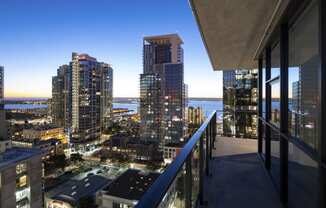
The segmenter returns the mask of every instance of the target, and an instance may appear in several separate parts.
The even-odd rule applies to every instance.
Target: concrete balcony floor
[[[204,198],[207,203],[208,207],[215,208],[215,207],[232,208],[262,208],[275,208],[282,207],[278,195],[270,178],[263,166],[257,153],[257,140],[245,139],[239,139],[219,136],[215,144],[215,149],[213,152],[213,158],[210,162],[211,176],[205,178],[204,187]]]

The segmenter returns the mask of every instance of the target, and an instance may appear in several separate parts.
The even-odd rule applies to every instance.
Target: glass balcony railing
[[[216,117],[216,112],[214,111],[206,120],[187,142],[181,152],[146,192],[136,206],[137,208],[144,207],[158,207],[162,208],[171,207],[196,207],[198,203],[203,204],[203,192],[204,176],[209,174],[209,160],[212,156],[212,148],[214,144],[217,132]]]

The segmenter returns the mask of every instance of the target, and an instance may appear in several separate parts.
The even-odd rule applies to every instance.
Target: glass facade
[[[262,94],[262,101],[261,99],[262,105],[262,118],[265,119],[266,119],[266,63],[265,56],[263,56],[262,59]],[[261,136],[263,137],[259,139],[263,140],[262,141],[262,156],[265,157],[266,151],[266,145],[265,128],[265,124],[262,122],[261,128],[263,128],[261,132],[262,132]]]
[[[314,3],[309,8],[297,21],[290,29],[289,34],[289,47],[290,51],[289,56],[289,109],[290,129],[291,135],[297,138],[313,149],[318,150],[318,134],[319,128],[318,124],[320,112],[319,96],[320,92],[320,61],[319,48],[318,7],[315,0]]]
[[[320,90],[320,74],[321,70],[320,66],[319,41],[319,12],[318,1],[313,1],[289,29],[289,87],[288,91],[289,97],[289,131],[293,139],[289,144],[289,161],[288,165],[289,177],[289,203],[290,207],[296,207],[300,208],[309,207],[317,207],[318,197],[318,184],[320,183],[318,173],[317,153],[319,146],[320,114],[320,104],[319,100]]]
[[[185,124],[184,120],[185,116],[186,98],[186,87],[184,83],[183,50],[181,46],[182,42],[179,36],[174,34],[175,35],[164,35],[144,38],[143,53],[143,74],[140,75],[140,116],[141,120],[140,129],[141,140],[146,142],[150,141],[156,145],[161,149],[164,145],[173,144],[182,144],[185,131]]]
[[[280,124],[280,45],[278,42],[275,47],[272,49],[271,58],[271,80],[269,83],[271,87],[271,121],[274,125],[279,126]]]
[[[71,117],[71,71],[69,66],[67,65],[63,65],[58,68],[57,72],[57,76],[52,77],[52,116],[53,122],[55,125],[65,127],[66,129],[70,127],[71,121],[70,123]]]
[[[72,123],[71,127],[72,133],[72,141],[76,143],[88,142],[99,138],[104,125],[104,118],[108,115],[105,113],[112,110],[106,110],[112,106],[108,104],[108,100],[113,99],[108,97],[113,93],[109,93],[110,89],[108,82],[112,82],[111,78],[108,72],[113,70],[107,63],[99,62],[94,58],[86,54],[79,54],[73,53],[71,65],[72,81]]]
[[[108,118],[110,118],[112,110],[112,100],[113,70],[110,65],[102,62],[99,62],[94,58],[86,54],[82,54],[72,53],[72,60],[69,64],[60,66],[57,71],[57,75],[52,78],[52,113],[53,123],[60,127],[64,127],[68,132],[72,132],[71,143],[86,143],[100,138],[101,131],[107,127],[108,123]],[[76,145],[77,149],[84,149],[84,147],[80,148]]]
[[[232,71],[227,71],[223,72],[223,135],[228,135],[230,136],[235,135],[235,117],[234,113],[235,99],[235,94],[236,78],[235,74],[236,74],[235,70],[230,70]]]
[[[226,136],[233,136],[243,138],[257,138],[257,118],[258,110],[257,106],[258,102],[258,93],[257,89],[258,77],[258,70],[256,69],[246,70],[248,69],[241,69],[237,70],[223,71],[223,134]]]
[[[160,76],[153,74],[142,74],[140,78],[140,113],[142,116],[140,127],[141,131],[141,136],[143,141],[154,141],[152,142],[160,141],[160,133],[161,113],[162,111],[160,103],[161,99],[160,100],[161,87]]]
[[[184,75],[183,64],[165,64],[164,71],[165,88],[164,89],[164,105],[162,127],[162,135],[165,144],[172,143],[179,143],[181,138],[183,138],[184,132],[183,130],[184,126],[184,118],[185,100],[182,98],[185,96],[184,93],[183,79]]]
[[[280,44],[278,43],[272,48],[271,55],[271,78],[268,84],[270,85],[271,93],[271,103],[270,122],[271,126],[269,126],[270,130],[271,157],[271,167],[270,172],[274,180],[277,187],[279,188],[280,180],[280,135],[277,128],[280,126]],[[275,126],[276,128],[272,127]]]
[[[263,57],[262,64],[262,117],[265,118],[266,118],[266,86],[265,88],[266,84],[266,64],[265,57]]]
[[[3,97],[4,99],[4,67],[2,66],[0,66],[0,102],[1,104]]]
[[[296,19],[291,20],[288,29],[288,42],[284,42],[288,47],[288,68],[288,106],[288,133],[281,133],[280,127],[282,118],[280,113],[281,105],[281,75],[280,71],[281,65],[281,49],[280,40],[282,31],[276,31],[280,37],[272,48],[270,56],[271,64],[271,78],[266,81],[266,61],[269,57],[263,57],[262,71],[263,83],[262,103],[263,107],[262,117],[268,125],[262,124],[262,155],[265,159],[266,166],[277,188],[284,196],[284,191],[288,192],[288,197],[282,200],[287,200],[289,207],[318,207],[318,201],[320,178],[318,161],[319,155],[321,108],[320,104],[321,84],[321,70],[319,26],[319,4],[317,0],[309,3]],[[270,100],[271,113],[266,117],[266,100]],[[281,140],[285,141],[288,147],[282,150],[280,144]],[[287,163],[286,173],[281,167],[281,162]],[[284,190],[281,180],[282,176],[284,180],[288,189]],[[266,91],[270,88],[271,92],[270,97],[266,97]],[[280,156],[282,152],[288,154],[288,158]],[[270,141],[270,147],[265,144]],[[269,153],[270,149],[270,157],[265,156]]]
[[[272,23],[272,29],[265,34],[266,40],[259,42],[265,45],[258,49],[263,53],[258,56],[263,59],[259,64],[263,80],[262,87],[262,98],[258,103],[264,107],[261,116],[260,140],[258,149],[262,150],[262,154],[266,168],[278,190],[280,200],[284,207],[293,207],[303,208],[308,207],[325,208],[325,181],[326,173],[325,168],[326,148],[324,140],[325,132],[323,124],[325,113],[325,90],[325,68],[326,64],[325,47],[326,42],[325,35],[326,28],[325,23],[319,21],[326,21],[326,2],[321,0],[312,0],[310,1],[287,1],[285,9],[279,19]],[[247,96],[247,82],[238,83],[238,70],[223,71],[223,100],[224,108],[223,133],[227,136],[234,136],[240,128],[236,127],[238,121],[237,116],[242,115],[236,111],[243,108],[249,100]],[[197,169],[196,146],[194,146],[191,159],[193,167],[191,183],[194,196],[200,195],[198,191],[198,186],[196,179]],[[242,87],[242,91],[237,88],[238,84]],[[238,95],[242,95],[241,99],[237,100]],[[248,186],[246,191],[252,190]],[[217,174],[215,169],[212,175]],[[269,191],[270,197],[274,194]]]

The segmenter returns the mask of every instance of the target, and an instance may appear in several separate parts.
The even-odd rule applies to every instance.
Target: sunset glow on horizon
[[[113,97],[139,97],[139,75],[142,71],[142,40],[144,36],[171,33],[178,33],[183,40],[185,82],[189,87],[189,97],[222,97],[222,73],[213,71],[190,7],[187,0],[177,1],[172,0],[160,1],[140,1],[135,4],[128,4],[121,2],[102,1],[97,4],[91,4],[87,1],[82,0],[77,4],[73,1],[58,0],[50,4],[45,1],[30,1],[23,3],[18,0],[4,0],[0,5],[0,24],[7,30],[2,30],[0,38],[1,45],[0,58],[0,65],[4,66],[5,76],[5,97],[51,97],[52,78],[56,73],[58,67],[71,61],[71,52],[86,53],[94,57],[99,61],[111,64],[113,69]],[[168,11],[168,13],[156,12],[153,7]]]

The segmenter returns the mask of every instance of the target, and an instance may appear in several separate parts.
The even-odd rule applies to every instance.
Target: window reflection
[[[319,109],[320,107],[318,102],[320,89],[319,90],[320,64],[320,60],[318,48],[318,9],[316,4],[310,8],[310,11],[305,14],[290,30],[289,46],[290,50],[289,57],[289,114],[290,132],[293,136],[298,138],[312,148],[317,150],[318,144],[317,140],[318,136],[318,125]]]
[[[271,84],[272,97],[271,114],[271,122],[277,126],[281,125],[280,124],[280,98],[279,96],[280,84],[279,80],[278,80],[272,83]]]
[[[293,142],[289,143],[289,206],[302,208],[307,207],[317,207],[317,199],[318,195],[317,188],[320,181],[318,181],[318,164],[306,152],[315,152],[318,148],[319,115],[319,111],[320,75],[319,36],[319,29],[319,10],[317,1],[312,1],[310,5],[289,30],[289,87],[288,91],[289,97],[289,131],[294,138]]]
[[[238,69],[236,70],[223,71],[223,134],[226,136],[231,136],[247,138],[257,138],[257,117],[258,93],[257,89],[258,69]]]
[[[279,80],[280,72],[280,45],[278,42],[275,47],[273,49],[271,55],[271,65],[272,63],[271,70],[271,79],[274,80],[270,82],[271,88],[271,103],[272,101],[271,108],[271,121],[274,125],[279,126],[280,120],[280,84]]]
[[[274,180],[277,187],[279,188],[280,180],[280,136],[278,132],[278,128],[280,124],[280,46],[279,41],[272,50],[271,53],[271,81],[268,83],[271,87],[271,109],[270,122],[277,127],[273,128],[270,128],[271,130],[270,138],[271,142],[271,166],[270,173]]]
[[[262,71],[262,117],[265,118],[266,118],[266,66],[265,57],[263,58]]]
[[[318,163],[310,158],[310,157],[299,148],[295,145],[289,142],[289,204],[293,207],[303,208],[310,207],[317,207],[318,195]]]

